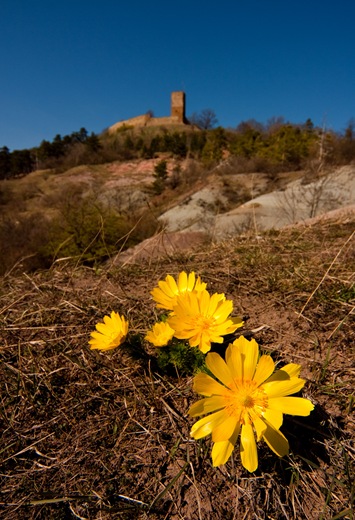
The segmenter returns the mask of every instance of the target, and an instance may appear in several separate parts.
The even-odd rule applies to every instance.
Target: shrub
[[[14,214],[7,215],[0,220],[0,256],[1,260],[0,267],[0,275],[3,275],[16,267],[22,271],[30,271],[40,268],[48,268],[52,262],[40,251],[49,238],[49,224],[47,219],[43,217],[43,214],[37,213],[31,215],[21,216]]]

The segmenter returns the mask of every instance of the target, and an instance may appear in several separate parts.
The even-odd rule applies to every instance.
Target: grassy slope
[[[1,445],[2,507],[5,519],[50,520],[82,518],[89,519],[241,519],[321,519],[354,518],[354,470],[355,448],[353,403],[355,364],[354,310],[355,306],[353,221],[273,232],[261,237],[243,237],[207,248],[197,254],[181,255],[151,264],[94,270],[58,264],[47,272],[4,278],[1,283],[0,318],[2,340],[0,345],[1,419],[3,423]],[[259,446],[259,467],[255,474],[248,474],[240,465],[238,448],[226,466],[216,469],[211,467],[209,439],[196,442],[188,437],[192,422],[185,413],[197,397],[191,390],[191,377],[161,374],[157,368],[154,350],[138,339],[156,318],[149,292],[159,279],[182,270],[196,270],[207,283],[210,291],[224,292],[234,301],[235,313],[248,317],[242,332],[258,341],[263,351],[270,352],[281,364],[292,362],[303,364],[302,375],[307,381],[303,394],[316,403],[315,411],[307,418],[286,418],[282,430],[290,442],[291,454],[281,461],[263,445]],[[90,332],[102,317],[113,309],[125,314],[130,323],[131,330],[127,344],[110,353],[90,351],[87,344]],[[153,507],[149,512],[140,501]]]

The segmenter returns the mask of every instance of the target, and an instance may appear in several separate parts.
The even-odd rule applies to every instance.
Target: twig
[[[350,241],[354,235],[355,233],[355,229],[340,249],[336,255],[328,268],[320,281],[317,286],[311,294],[307,300],[299,314],[299,317],[301,317],[304,311],[308,304],[323,282],[336,261],[345,247]]]

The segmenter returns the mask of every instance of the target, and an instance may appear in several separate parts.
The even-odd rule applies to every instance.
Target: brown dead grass
[[[8,276],[1,281],[1,434],[1,512],[7,520],[116,519],[314,519],[333,520],[354,517],[354,394],[355,356],[354,221],[341,224],[319,223],[314,226],[266,234],[260,238],[246,237],[146,264],[104,267],[100,271],[58,263],[50,270],[32,275]],[[264,351],[271,352],[280,363],[296,362],[303,365],[302,375],[307,381],[303,394],[315,403],[315,411],[307,418],[286,418],[282,430],[289,439],[292,453],[280,460],[261,443],[259,447],[259,469],[251,475],[240,465],[238,448],[227,465],[216,469],[210,463],[211,440],[195,441],[188,435],[193,421],[187,416],[188,406],[198,398],[191,390],[191,377],[163,374],[157,368],[154,351],[139,339],[156,317],[149,291],[168,273],[176,274],[183,269],[196,271],[207,282],[209,291],[225,292],[234,302],[235,312],[247,318],[242,333],[257,340]],[[91,330],[112,308],[129,319],[131,329],[127,344],[109,353],[90,351],[87,344]]]

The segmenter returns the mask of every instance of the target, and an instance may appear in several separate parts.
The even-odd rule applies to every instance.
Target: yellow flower
[[[110,316],[104,316],[103,323],[99,322],[96,326],[96,330],[91,333],[91,339],[89,342],[91,349],[108,350],[112,349],[122,344],[125,339],[128,332],[128,323],[122,315],[122,317],[114,311],[112,311]]]
[[[259,349],[255,340],[249,341],[242,336],[226,349],[226,362],[216,353],[209,353],[206,357],[206,365],[211,372],[220,382],[204,373],[199,373],[194,379],[194,391],[206,397],[193,404],[189,411],[191,417],[206,415],[192,426],[191,434],[196,440],[211,434],[213,443],[212,454],[213,467],[225,464],[231,455],[238,437],[240,433],[240,453],[243,466],[252,473],[258,466],[258,458],[255,437],[258,442],[262,438],[280,458],[288,453],[288,441],[279,430],[283,421],[283,414],[308,416],[314,407],[308,399],[288,396],[301,390],[305,383],[299,376],[301,365],[289,364],[274,373],[275,365],[270,355],[262,355],[259,360]]]
[[[167,345],[174,335],[174,330],[170,327],[168,323],[164,322],[159,322],[161,323],[156,323],[153,327],[151,331],[150,330],[144,338],[155,346],[159,347]]]
[[[203,291],[206,287],[206,283],[201,282],[200,276],[196,279],[194,271],[188,274],[185,272],[181,272],[178,277],[177,282],[175,280],[171,275],[167,275],[164,281],[159,281],[158,286],[151,291],[153,298],[157,303],[157,307],[163,309],[172,310],[176,302],[176,297],[180,294],[193,291]]]
[[[191,347],[198,347],[204,354],[210,350],[212,342],[222,343],[224,335],[231,333],[244,324],[240,318],[230,318],[230,314],[233,309],[233,302],[225,298],[224,294],[220,294],[216,293],[211,296],[205,289],[201,291],[186,292],[176,297],[176,303],[173,308],[173,313],[168,317],[167,322],[175,331],[174,336],[179,339],[187,339]]]

